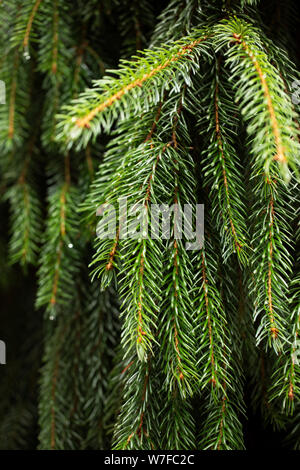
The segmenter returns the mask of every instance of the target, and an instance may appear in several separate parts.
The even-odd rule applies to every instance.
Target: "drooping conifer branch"
[[[232,83],[235,79],[236,98],[242,111],[243,118],[248,124],[247,130],[252,138],[251,153],[263,171],[269,176],[271,168],[277,163],[282,176],[287,182],[290,178],[289,166],[294,169],[298,166],[294,156],[300,151],[297,141],[298,132],[294,122],[295,115],[291,101],[284,91],[284,84],[277,71],[268,59],[262,37],[256,28],[236,17],[222,22],[215,29],[216,34],[215,38],[217,49],[223,47],[225,42],[229,42],[235,46],[228,49],[226,55],[228,64],[233,71]],[[253,93],[254,99],[248,100]]]
[[[299,280],[294,231],[297,225],[296,175],[299,157],[298,88],[299,73],[288,58],[293,48],[282,34],[282,23],[268,19],[269,6],[255,0],[205,2],[201,0],[169,0],[164,11],[159,1],[120,1],[78,0],[74,3],[62,0],[12,0],[0,3],[0,80],[6,84],[6,104],[0,104],[0,198],[11,206],[11,260],[23,264],[39,261],[37,306],[44,308],[45,351],[42,368],[39,402],[40,449],[182,450],[207,449],[223,450],[244,448],[243,416],[251,407],[263,423],[299,434],[299,366],[297,362],[299,331]],[[23,407],[24,386],[11,397],[10,382],[5,376],[0,385],[0,449],[7,441],[11,447],[31,445],[28,429],[35,420],[31,397]],[[185,205],[205,204],[205,245],[191,251],[185,231],[180,238],[180,214],[186,224]],[[15,365],[23,371],[41,367],[32,343],[38,343],[40,313],[24,316],[20,329],[30,329]],[[159,222],[169,216],[169,223],[152,237],[152,210],[155,203],[160,207]],[[7,285],[16,270],[5,270],[6,239],[0,238],[0,265]],[[114,231],[103,223],[113,207]],[[1,329],[11,324],[1,315]],[[89,283],[88,264],[95,282]],[[42,235],[42,214],[45,214],[45,230]],[[43,194],[47,195],[47,207],[43,208]],[[23,317],[23,308],[14,320]],[[160,14],[155,24],[154,11]]]
[[[34,4],[29,17],[28,20],[24,37],[23,41],[23,45],[24,49],[28,48],[29,40],[32,27],[35,16],[39,8],[42,1],[43,0],[36,0]]]
[[[122,88],[117,92],[112,95],[108,98],[102,103],[89,112],[85,117],[79,118],[76,122],[77,127],[89,127],[89,122],[98,114],[103,111],[108,107],[112,105],[115,101],[119,100],[128,92],[133,89],[137,87],[142,87],[143,83],[149,80],[160,72],[169,67],[175,62],[179,61],[184,55],[191,51],[201,42],[206,38],[193,41],[192,42],[181,47],[178,52],[169,59],[153,68],[150,72],[146,73],[140,78],[130,83]]]
[[[34,135],[28,143],[28,147],[26,152],[25,157],[17,182],[10,189],[8,196],[11,206],[11,213],[12,235],[10,246],[10,256],[13,263],[19,262],[24,266],[28,263],[36,264],[37,254],[39,250],[42,228],[42,224],[41,205],[37,191],[36,184],[32,169],[34,161],[33,154],[36,152],[35,145],[36,136]]]
[[[200,134],[205,138],[207,149],[201,162],[203,185],[209,190],[213,205],[212,212],[214,221],[220,234],[224,259],[226,261],[232,253],[236,253],[241,262],[245,262],[247,255],[247,239],[245,197],[240,157],[234,140],[237,134],[239,112],[234,103],[234,98],[228,84],[228,73],[222,62],[222,56],[219,56],[215,65],[208,73],[207,80],[207,86],[203,90],[203,94],[196,98],[191,96],[194,106],[198,106],[204,101],[207,107],[207,114],[200,114],[199,125]],[[207,124],[207,115],[211,117],[209,124]],[[230,116],[226,113],[230,106]]]
[[[203,31],[199,30],[196,34],[174,43],[168,50],[157,48],[142,55],[138,62],[132,62],[131,70],[124,60],[124,65],[118,72],[118,79],[107,77],[95,83],[95,87],[77,101],[76,107],[64,107],[64,111],[71,114],[61,115],[60,129],[69,136],[69,140],[77,140],[85,135],[88,140],[93,133],[97,131],[99,125],[108,129],[112,125],[115,112],[111,112],[111,108],[122,110],[123,114],[128,112],[132,106],[135,98],[142,96],[152,101],[156,100],[153,95],[157,85],[171,76],[176,69],[184,75],[184,69],[183,62],[184,58],[189,58],[189,65],[191,70],[197,65],[192,63],[192,59],[196,59],[199,54],[206,51],[207,34]],[[91,109],[89,104],[91,101],[99,104]],[[136,79],[132,80],[132,66],[135,71]],[[57,138],[61,136],[60,130]],[[85,127],[89,130],[84,132]],[[98,90],[102,91],[101,96]]]

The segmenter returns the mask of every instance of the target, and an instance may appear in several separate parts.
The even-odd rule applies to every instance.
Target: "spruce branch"
[[[45,306],[50,317],[55,317],[58,309],[69,302],[72,297],[72,290],[74,287],[74,276],[77,271],[79,266],[78,262],[80,249],[80,242],[77,240],[79,224],[77,210],[77,206],[79,199],[76,188],[72,187],[70,183],[69,164],[69,155],[65,155],[65,181],[56,183],[49,195],[49,204],[47,225],[45,234],[44,243],[41,255],[39,274],[39,287],[36,303],[38,307]]]
[[[161,408],[159,417],[160,425],[160,432],[161,440],[160,447],[167,450],[177,450],[181,449],[190,451],[196,449],[196,424],[193,417],[191,400],[189,397],[183,400],[176,386],[175,389],[171,395],[162,393],[160,397]]]
[[[236,99],[241,109],[242,115],[247,125],[247,131],[251,139],[251,152],[259,167],[269,176],[272,167],[277,163],[282,176],[287,182],[291,176],[289,166],[295,171],[297,167],[297,155],[299,155],[298,131],[294,123],[295,114],[290,98],[285,92],[283,81],[278,75],[276,70],[269,61],[265,49],[264,44],[257,29],[243,20],[232,18],[221,22],[215,29],[215,43],[218,51],[228,44],[232,45],[226,50],[227,63],[232,72],[231,80],[236,91]]]
[[[299,347],[300,313],[299,294],[299,254],[294,269],[294,274],[289,287],[289,296],[290,318],[289,327],[290,335],[289,342],[285,347],[282,355],[276,361],[272,378],[272,385],[270,389],[270,400],[281,404],[280,409],[282,409],[288,414],[293,414],[295,410],[295,406],[299,400],[300,394],[299,386],[300,380]],[[300,231],[298,225],[297,235],[298,243]]]
[[[15,47],[10,50],[4,60],[5,67],[1,67],[0,78],[6,85],[7,105],[1,105],[0,112],[1,159],[5,169],[9,166],[8,159],[12,159],[12,154],[14,150],[20,148],[28,133],[28,124],[26,118],[26,113],[28,112],[29,100],[29,84],[28,80],[29,74],[28,65],[21,59],[19,50]]]
[[[57,121],[56,116],[61,105],[67,100],[72,98],[72,86],[73,74],[70,70],[69,65],[72,61],[75,54],[74,42],[71,31],[70,24],[70,10],[68,5],[61,0],[55,0],[52,2],[46,2],[41,5],[39,30],[38,57],[38,69],[44,76],[43,86],[46,91],[45,108],[43,123],[43,128],[42,141],[45,149],[52,149],[54,145],[54,132]]]
[[[126,182],[131,171],[133,171],[131,178],[135,175],[134,160],[142,158],[147,160],[152,151],[151,146],[151,139],[156,127],[160,114],[161,104],[159,104],[156,109],[144,114],[137,124],[133,127],[131,119],[119,128],[115,138],[111,142],[96,176],[86,200],[82,205],[82,209],[88,220],[92,220],[101,206],[105,207],[105,205],[110,204],[116,209],[118,218],[120,216],[118,210],[119,202],[122,197],[128,197],[130,190]],[[113,277],[113,273],[117,271],[119,267],[118,263],[120,240],[120,226],[121,220],[119,220],[113,240],[97,236],[95,244],[96,252],[93,260],[91,264],[93,277],[98,276],[103,287],[108,286]],[[152,177],[150,174],[147,188],[143,196],[147,198],[152,182]],[[145,160],[141,160],[138,165],[140,165]]]
[[[163,128],[163,133],[161,137],[169,138],[169,145],[166,145],[165,156],[162,162],[161,173],[158,177],[164,184],[164,192],[169,196],[165,197],[169,207],[173,208],[171,223],[170,239],[166,242],[166,259],[163,270],[162,301],[161,310],[163,314],[160,320],[159,329],[159,340],[161,344],[165,376],[165,387],[171,397],[172,393],[180,394],[182,398],[193,394],[193,387],[197,378],[197,371],[195,367],[196,351],[194,328],[194,313],[190,303],[191,291],[190,287],[192,270],[191,255],[186,249],[187,237],[183,232],[181,224],[186,228],[187,222],[184,212],[185,204],[195,203],[195,190],[196,184],[193,172],[193,165],[189,154],[190,142],[187,131],[187,124],[185,118],[185,85],[181,91],[168,99],[162,107],[162,113],[165,114],[165,107],[170,107],[171,111],[169,120]],[[162,237],[166,237],[163,230]],[[180,175],[185,175],[184,179]]]
[[[135,356],[127,359],[127,364],[122,373],[126,376],[123,394],[123,403],[116,426],[114,436],[114,443],[113,448],[116,450],[128,450],[132,449],[147,450],[154,450],[158,444],[157,414],[158,410],[157,404],[156,393],[157,382],[151,359],[146,363],[140,363]]]
[[[236,253],[242,263],[246,263],[248,255],[248,237],[246,225],[245,191],[240,157],[235,142],[238,131],[238,118],[239,112],[234,104],[234,100],[229,86],[227,73],[222,64],[221,55],[205,77],[197,77],[196,86],[200,86],[201,81],[205,80],[208,86],[204,88],[199,98],[191,96],[195,109],[205,108],[205,115],[198,111],[200,132],[205,138],[206,147],[201,164],[202,170],[203,186],[209,189],[210,199],[212,207],[212,216],[220,235],[223,254],[225,262],[232,253]]]
[[[273,179],[260,176],[255,178],[254,195],[257,199],[254,204],[252,217],[253,223],[252,242],[253,250],[252,263],[254,275],[252,285],[251,292],[255,297],[255,306],[254,319],[260,318],[260,324],[257,330],[257,344],[267,339],[267,345],[274,348],[277,353],[282,349],[289,336],[287,320],[288,314],[286,309],[289,279],[292,272],[292,258],[287,246],[292,246],[291,223],[294,217],[293,210],[293,200],[292,191],[280,179],[279,175],[274,174]]]
[[[30,58],[29,50],[30,40],[36,40],[37,36],[35,25],[36,21],[38,24],[40,17],[40,7],[43,0],[24,0],[21,5],[19,9],[14,32],[12,38],[12,44],[23,49],[25,58],[28,59]]]
[[[225,393],[224,386],[226,379],[224,366],[229,367],[228,360],[230,353],[228,349],[229,342],[226,316],[220,293],[217,286],[217,265],[212,255],[213,249],[210,242],[206,240],[206,246],[197,257],[198,276],[197,283],[199,287],[195,293],[195,304],[197,319],[197,323],[196,338],[199,337],[198,362],[199,386],[202,389],[209,387],[212,396],[219,397],[220,393]]]
[[[213,394],[207,399],[207,404],[203,410],[203,414],[205,421],[200,433],[199,449],[214,449],[219,450],[240,449],[244,449],[244,440],[242,422],[243,415],[245,414],[245,408],[243,394],[243,386],[244,380],[242,347],[244,338],[241,329],[241,316],[238,284],[237,279],[239,274],[240,268],[238,270],[234,258],[230,258],[225,265],[221,264],[219,268],[220,272],[220,293],[228,325],[228,334],[229,342],[226,349],[224,346],[224,356],[228,351],[230,355],[227,359],[229,365],[224,364],[224,372],[223,391],[217,396]]]
[[[13,263],[19,262],[23,266],[28,263],[35,264],[36,262],[42,236],[42,213],[40,197],[37,191],[35,178],[32,174],[32,169],[33,163],[32,161],[34,149],[34,139],[31,139],[28,144],[28,149],[21,170],[18,180],[10,189],[7,193],[10,202],[11,212],[11,230],[12,234],[10,244],[10,256]]]
[[[207,33],[200,30],[182,40],[176,41],[167,48],[158,48],[144,52],[142,56],[135,62],[122,61],[122,67],[116,72],[117,78],[107,77],[95,82],[94,88],[86,91],[71,105],[63,107],[65,114],[59,114],[60,122],[58,129],[58,139],[68,136],[69,141],[79,140],[78,146],[85,145],[91,137],[97,135],[101,128],[109,131],[118,113],[125,119],[132,110],[139,111],[138,100],[155,103],[160,100],[165,87],[167,88],[168,78],[173,78],[179,75],[185,76],[188,70],[192,71],[196,66],[197,58],[201,52],[206,50]],[[158,86],[161,85],[159,93]],[[183,60],[187,58],[191,60]]]

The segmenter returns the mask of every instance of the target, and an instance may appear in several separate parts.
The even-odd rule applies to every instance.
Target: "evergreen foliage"
[[[297,51],[287,38],[296,16],[296,2],[245,0],[172,0],[163,2],[116,0],[4,0],[0,2],[0,78],[6,85],[6,103],[0,105],[0,201],[3,212],[9,205],[9,242],[4,232],[0,239],[0,267],[4,266],[3,277],[13,284],[12,264],[20,264],[25,271],[37,270],[36,312],[26,313],[26,330],[31,337],[15,358],[12,372],[24,382],[19,393],[8,394],[13,379],[7,372],[0,384],[0,448],[79,449],[175,449],[226,450],[247,448],[246,415],[258,412],[264,425],[283,431],[288,448],[300,448],[299,239],[299,107],[293,99],[294,85],[299,78]],[[172,211],[169,232],[153,238],[144,235],[153,222],[150,204],[181,209],[196,202],[205,206],[205,245],[197,250],[186,250],[187,238],[177,239],[178,212]],[[142,206],[138,224],[129,225],[129,239],[123,236],[124,223],[119,202],[126,199],[128,207]],[[117,210],[117,229],[113,238],[102,238],[99,216],[108,215],[111,205]],[[38,401],[22,372],[24,361],[39,377]],[[0,333],[14,326],[2,315]],[[34,440],[38,408],[38,445]],[[45,354],[40,363],[41,337]]]

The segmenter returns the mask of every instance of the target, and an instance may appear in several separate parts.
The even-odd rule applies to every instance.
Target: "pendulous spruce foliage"
[[[0,318],[0,334],[16,351],[0,369],[0,449],[164,449],[234,450],[247,448],[247,419],[255,413],[258,427],[279,430],[286,447],[300,449],[299,166],[299,60],[294,33],[297,23],[297,1],[213,0],[139,0],[1,0],[0,5],[0,78],[6,86],[6,104],[0,104],[0,197],[2,218],[0,243],[1,289],[4,293],[26,282],[10,265],[16,264],[37,281],[35,307],[14,307],[19,313],[8,316],[5,301]],[[186,239],[176,239],[177,215],[173,212],[169,237],[144,237],[143,223],[150,223],[152,203],[163,205],[205,204],[205,245],[199,250],[186,250]],[[120,219],[114,238],[103,239],[96,235],[99,207],[110,204],[118,208],[119,198],[127,198],[127,206],[143,205],[139,237],[123,239]],[[12,339],[14,327],[26,331],[26,341]]]

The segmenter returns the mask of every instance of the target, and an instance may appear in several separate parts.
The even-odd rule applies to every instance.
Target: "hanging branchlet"
[[[56,115],[64,102],[72,98],[72,89],[71,85],[73,77],[72,71],[68,65],[75,60],[75,49],[70,27],[70,13],[69,6],[64,2],[60,0],[55,0],[52,2],[47,1],[42,3],[39,11],[40,15],[39,33],[38,66],[39,71],[44,75],[44,80],[43,85],[46,92],[45,111],[44,115],[42,140],[44,148],[52,149],[54,144],[55,127],[57,123]]]
[[[290,338],[289,343],[285,345],[284,352],[277,360],[275,364],[272,380],[272,386],[270,392],[270,401],[274,400],[279,407],[288,413],[293,414],[300,398],[300,390],[299,386],[300,380],[300,363],[299,359],[300,343],[299,337],[300,325],[299,283],[299,255],[294,267],[294,274],[291,281],[289,291],[288,303],[291,313],[289,320],[289,324]],[[297,241],[299,245],[300,231],[298,225],[297,236]]]
[[[9,200],[11,215],[11,234],[10,253],[12,263],[19,262],[23,267],[28,263],[35,263],[39,249],[42,227],[41,204],[37,181],[38,168],[37,149],[37,134],[36,130],[29,138],[28,134],[29,122],[36,121],[36,111],[39,105],[39,99],[32,105],[29,105],[33,95],[34,82],[32,65],[27,61],[28,57],[24,55],[20,45],[23,28],[28,19],[30,2],[23,3],[15,1],[8,6],[0,5],[1,22],[5,22],[2,27],[10,30],[10,40],[3,45],[2,72],[1,80],[5,83],[6,103],[0,105],[0,115],[2,136],[1,141],[1,155],[0,162],[2,176],[9,189],[6,196]]]
[[[196,68],[197,57],[207,49],[208,38],[205,31],[199,30],[192,35],[170,45],[168,49],[158,48],[146,52],[136,61],[121,61],[122,67],[117,72],[117,78],[107,77],[95,82],[95,86],[78,99],[75,106],[67,106],[63,108],[65,114],[60,114],[60,123],[58,129],[58,140],[68,135],[67,146],[75,140],[77,148],[85,144],[102,129],[108,132],[117,117],[123,119],[128,118],[132,112],[141,112],[141,99],[145,104],[147,110],[147,103],[156,103],[161,100],[165,89],[169,89],[168,82],[175,75],[188,79],[186,75]]]
[[[291,271],[291,258],[282,241],[290,235],[290,219],[288,215],[293,202],[282,195],[288,191],[281,178],[289,179],[288,163],[295,169],[295,157],[298,153],[298,131],[295,125],[295,115],[291,101],[285,90],[284,85],[276,70],[268,61],[263,44],[256,30],[237,19],[233,19],[216,27],[218,48],[225,40],[225,35],[232,46],[227,51],[227,62],[234,74],[246,74],[239,77],[235,86],[237,90],[236,98],[242,108],[242,113],[248,123],[247,129],[251,137],[250,148],[253,157],[254,199],[252,246],[253,246],[253,262],[256,304],[255,319],[262,315],[260,326],[257,331],[257,342],[267,339],[277,352],[282,348],[282,342],[287,340],[285,315],[276,308],[280,299],[285,305],[286,294],[282,288],[278,288],[276,279],[281,278],[286,286],[286,278]],[[252,90],[258,100],[258,95],[255,91],[260,90],[262,96],[255,109],[255,99],[249,101],[248,91]],[[269,128],[265,127],[268,122]],[[277,96],[276,100],[271,98]]]
[[[24,0],[20,6],[18,16],[17,16],[15,29],[12,38],[12,44],[18,47],[23,53],[26,60],[30,59],[30,45],[31,41],[36,41],[38,37],[37,32],[37,27],[41,19],[40,12],[41,14],[41,3],[50,3],[42,0]]]
[[[74,276],[79,267],[79,252],[80,240],[78,240],[78,230],[79,224],[77,212],[77,208],[79,197],[76,188],[71,185],[70,174],[70,157],[68,153],[65,156],[65,168],[63,180],[54,181],[49,193],[48,202],[49,203],[47,225],[45,235],[44,243],[41,255],[39,274],[39,288],[37,296],[37,307],[45,306],[48,314],[51,319],[55,318],[58,309],[69,302],[73,295],[74,280]]]
[[[194,318],[190,300],[191,296],[191,279],[192,273],[191,252],[187,250],[188,243],[192,243],[187,233],[188,229],[192,230],[192,223],[188,221],[185,211],[187,204],[195,204],[195,189],[196,185],[192,168],[193,164],[189,152],[191,142],[188,137],[186,120],[184,115],[185,101],[185,85],[181,91],[168,99],[162,108],[163,115],[167,106],[172,110],[169,114],[169,120],[165,126],[161,126],[161,138],[168,140],[160,169],[157,178],[165,183],[163,188],[165,195],[162,200],[165,205],[164,216],[170,216],[170,230],[163,225],[161,232],[162,239],[166,239],[166,259],[163,270],[163,276],[161,313],[159,327],[159,340],[161,344],[165,376],[165,387],[170,395],[179,393],[184,399],[187,395],[192,395],[197,373],[195,366],[196,358],[196,349],[194,331]],[[180,176],[184,174],[184,179]]]
[[[86,27],[82,25],[79,38],[76,40],[72,34],[70,24],[70,7],[59,0],[52,2],[43,2],[39,11],[41,18],[39,29],[42,39],[39,43],[39,54],[38,63],[39,69],[44,75],[44,84],[47,88],[46,104],[47,108],[43,125],[42,142],[44,147],[50,155],[48,166],[54,176],[49,178],[49,210],[39,273],[41,282],[38,293],[37,306],[45,305],[50,317],[55,317],[58,310],[69,302],[72,297],[72,290],[75,286],[75,277],[78,272],[80,257],[83,253],[82,249],[87,239],[86,231],[80,225],[80,219],[78,211],[79,205],[84,197],[87,190],[87,185],[74,170],[75,160],[79,161],[79,171],[82,165],[82,157],[66,152],[63,156],[54,141],[54,128],[56,124],[56,114],[60,106],[68,99],[75,98],[78,92],[82,90],[89,81],[90,75],[90,67],[82,67],[82,63],[87,52]],[[87,160],[89,172],[93,171],[92,157],[89,148],[83,160]],[[74,57],[74,67],[69,68],[69,63]],[[60,158],[64,163],[64,170],[60,168]],[[70,181],[72,173],[74,180]]]
[[[28,66],[24,61],[17,47],[9,49],[4,57],[4,62],[0,71],[0,78],[5,84],[6,97],[7,105],[0,104],[0,123],[1,129],[0,133],[1,145],[1,157],[0,161],[3,168],[6,172],[13,159],[12,155],[15,150],[20,149],[25,139],[28,135],[28,124],[26,118],[26,114],[28,110],[29,102],[29,88],[28,77],[29,73]]]
[[[158,385],[157,378],[152,359],[141,364],[135,355],[127,358],[125,367],[122,371],[122,375],[126,376],[123,393],[123,403],[114,432],[114,443],[113,448],[116,450],[128,450],[132,449],[145,450],[155,450],[159,444],[159,433],[157,419],[157,414],[159,410],[157,402],[157,395],[156,390]]]
[[[252,260],[253,272],[252,287],[251,291],[255,300],[255,306],[254,319],[261,319],[256,335],[258,344],[264,341],[278,353],[289,338],[287,318],[288,292],[288,286],[292,271],[292,258],[287,246],[292,244],[291,229],[291,222],[294,218],[293,209],[293,198],[289,188],[283,183],[278,174],[273,174],[271,179],[261,176],[254,178],[254,192],[256,200],[254,204],[252,218],[253,224],[252,241],[253,251]]]
[[[29,264],[36,264],[37,258],[39,252],[42,235],[42,213],[40,196],[37,189],[36,178],[34,174],[33,167],[36,162],[36,156],[35,139],[34,137],[28,141],[28,146],[20,173],[16,183],[11,187],[7,194],[10,202],[11,214],[11,227],[10,256],[13,263],[19,262],[23,266]]]
[[[200,440],[199,445],[201,449],[210,449],[221,450],[240,449],[244,449],[244,442],[242,420],[245,410],[243,394],[243,387],[244,377],[242,352],[243,338],[241,332],[241,315],[243,314],[240,310],[239,300],[240,287],[237,282],[238,274],[233,256],[225,265],[221,264],[219,268],[220,284],[220,292],[229,328],[228,334],[230,355],[227,359],[230,366],[224,365],[225,372],[223,386],[223,390],[216,401],[216,396],[213,394],[208,403],[204,408],[203,415],[205,422],[200,433]],[[227,350],[224,346],[224,356]]]
[[[134,343],[140,361],[146,360],[148,353],[152,351],[155,340],[154,336],[157,326],[157,316],[159,311],[160,295],[157,286],[161,285],[160,274],[162,270],[162,249],[160,240],[152,240],[148,232],[150,224],[150,202],[161,203],[160,198],[161,187],[157,190],[156,185],[157,171],[160,161],[164,159],[166,150],[163,144],[157,145],[148,143],[148,148],[141,154],[137,152],[131,154],[130,165],[127,180],[122,186],[129,196],[127,200],[128,206],[137,219],[132,221],[128,220],[124,227],[124,222],[120,220],[121,225],[119,229],[121,238],[125,227],[127,235],[122,244],[121,252],[120,287],[120,293],[123,304],[123,310],[124,324],[122,341],[124,348],[129,350]]]
[[[273,167],[278,166],[280,173],[286,182],[291,178],[289,167],[295,170],[297,166],[297,161],[296,157],[299,153],[298,131],[294,123],[295,115],[290,98],[285,92],[284,83],[278,75],[276,68],[271,64],[265,51],[263,42],[257,29],[244,21],[237,18],[233,18],[222,22],[214,28],[216,33],[215,39],[217,50],[229,44],[226,52],[227,64],[232,72],[231,81],[236,91],[236,98],[244,119],[247,124],[247,131],[251,138],[251,152],[258,167],[269,177]]]
[[[235,143],[238,132],[238,120],[239,112],[235,104],[228,82],[228,73],[223,64],[221,55],[217,60],[216,65],[211,67],[205,80],[208,85],[202,92],[198,99],[192,95],[190,99],[194,101],[193,106],[204,109],[205,114],[200,113],[199,126],[201,135],[205,138],[207,151],[205,150],[201,163],[203,186],[209,188],[213,219],[219,232],[225,262],[232,253],[236,253],[241,262],[245,263],[247,259],[247,248],[248,238],[246,226],[245,191],[241,163]],[[199,77],[196,83],[200,84],[204,77]]]
[[[48,324],[47,338],[46,347],[44,355],[44,364],[41,377],[41,399],[39,405],[39,414],[40,432],[39,439],[40,443],[39,448],[42,450],[58,450],[66,448],[72,449],[72,435],[66,436],[66,425],[69,431],[69,424],[70,394],[72,381],[69,366],[67,368],[64,356],[64,346],[66,339],[73,332],[70,328],[71,320],[71,316],[67,323],[60,317],[58,325]],[[54,325],[54,329],[49,327]]]
[[[226,365],[226,375],[229,374],[229,367],[228,359],[230,355],[227,322],[223,304],[217,284],[217,276],[218,268],[213,256],[213,248],[210,241],[206,239],[205,246],[197,257],[198,262],[197,267],[197,284],[200,288],[195,291],[195,304],[197,316],[197,323],[196,338],[199,337],[198,363],[199,379],[199,385],[201,389],[209,387],[212,395],[218,398],[222,392],[225,393],[223,386],[226,381],[224,365]]]
[[[119,339],[118,306],[111,289],[104,293],[100,292],[96,283],[90,284],[87,273],[80,272],[78,278],[78,304],[74,318],[73,325],[75,332],[69,346],[69,353],[73,360],[72,376],[74,381],[72,407],[70,413],[70,426],[76,434],[76,447],[83,449],[91,448],[100,449],[105,449],[107,445],[106,431],[103,426],[105,411],[104,405],[108,397],[108,375]],[[85,392],[88,383],[88,393]],[[95,396],[97,401],[97,406],[95,406]]]
[[[107,225],[102,222],[102,227],[98,224],[96,230],[97,236],[95,242],[96,251],[91,265],[93,277],[98,277],[103,288],[109,285],[119,268],[120,224],[124,224],[124,234],[126,230],[125,219],[119,211],[120,203],[125,203],[125,198],[129,197],[130,191],[126,182],[130,174],[132,179],[136,177],[134,163],[137,159],[140,166],[152,154],[153,162],[158,158],[153,153],[150,142],[158,121],[160,113],[161,103],[154,108],[143,114],[138,122],[129,120],[121,125],[108,147],[100,167],[86,199],[81,206],[87,221],[91,221],[96,217],[105,217],[109,223],[109,210],[113,208],[115,212],[115,233],[109,233]],[[142,190],[136,201],[130,200],[131,204],[137,202],[143,197],[148,198],[148,186],[146,186],[143,195]],[[136,183],[137,193],[141,188],[140,183]],[[153,178],[151,176],[149,189]]]
[[[192,450],[197,448],[196,437],[196,428],[195,421],[193,416],[191,400],[190,398],[184,399],[181,397],[177,385],[172,394],[161,393],[160,400],[161,405],[160,420],[160,435],[161,437],[160,448],[171,450]]]
[[[199,377],[199,387],[206,398],[206,404],[203,410],[204,422],[200,436],[200,449],[219,449],[242,448],[241,437],[241,427],[232,402],[235,391],[231,359],[230,341],[225,310],[222,298],[216,282],[217,275],[217,265],[213,259],[211,242],[205,240],[205,248],[201,250],[198,267],[200,294],[196,293],[195,302],[197,309],[197,328],[196,337],[199,337],[198,365]],[[235,438],[233,432],[236,428],[240,429]]]

